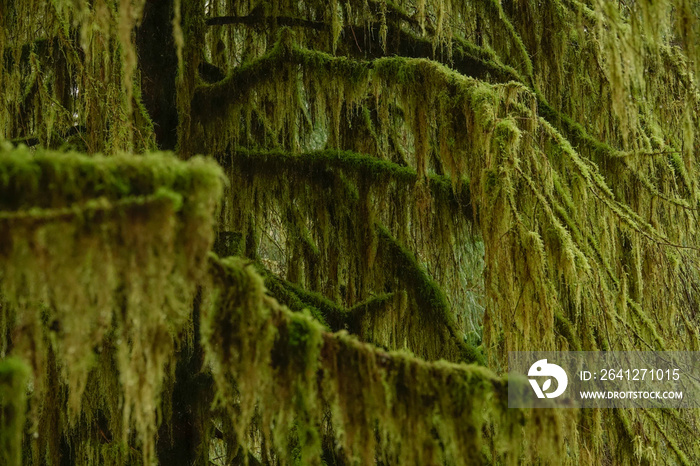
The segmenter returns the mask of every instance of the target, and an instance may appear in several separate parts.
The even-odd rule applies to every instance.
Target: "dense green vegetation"
[[[11,0],[0,3],[0,360],[0,464],[422,464],[700,464],[696,410],[515,410],[507,407],[507,374],[509,350],[699,350],[700,288],[697,229],[700,192],[697,164],[698,92],[695,82],[700,66],[698,7],[690,0],[625,2],[562,0],[239,1],[231,0]]]

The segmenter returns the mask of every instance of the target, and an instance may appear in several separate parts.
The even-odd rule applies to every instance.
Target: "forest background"
[[[699,350],[698,206],[698,4],[692,1],[518,0],[273,0],[4,0],[0,9],[0,464],[44,464],[700,464],[697,409],[529,410],[507,408],[507,370],[509,350]]]

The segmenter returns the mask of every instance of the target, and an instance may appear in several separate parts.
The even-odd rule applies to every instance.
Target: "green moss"
[[[251,414],[255,405],[260,415],[250,427],[262,440],[262,456],[288,462],[295,459],[305,464],[320,463],[322,451],[319,438],[331,436],[340,448],[336,453],[348,461],[367,461],[379,457],[401,465],[414,460],[427,464],[437,461],[462,462],[485,442],[482,432],[490,422],[495,422],[520,426],[525,420],[509,414],[505,380],[482,367],[442,362],[426,362],[401,352],[386,352],[359,341],[343,332],[327,333],[309,316],[291,312],[264,296],[260,279],[245,261],[234,258],[223,260],[211,257],[212,288],[206,291],[210,298],[203,314],[204,348],[213,367],[221,402],[232,403],[243,425],[236,440],[248,446],[248,421],[240,418],[241,413]],[[518,457],[516,442],[508,447],[496,440],[492,445],[502,453]],[[541,423],[547,417],[541,412],[532,412],[532,423]],[[247,331],[252,325],[259,330],[255,335]],[[292,443],[275,440],[279,434]],[[234,394],[239,403],[228,397]],[[331,423],[324,422],[329,414]]]
[[[412,294],[417,302],[418,308],[425,319],[423,323],[445,331],[444,340],[437,344],[454,345],[459,359],[471,363],[485,364],[485,357],[475,348],[467,344],[455,325],[449,305],[444,295],[438,286],[427,274],[423,267],[418,264],[414,256],[400,245],[384,227],[378,226],[377,231],[381,246],[388,256],[388,262],[400,272],[400,280],[405,281],[408,292]],[[436,343],[425,341],[422,349],[426,349]],[[438,335],[439,331],[432,335],[433,339]]]
[[[158,188],[167,188],[175,191],[190,192],[195,189],[208,189],[215,192],[221,189],[221,178],[215,164],[198,159],[189,163],[179,162],[171,155],[158,153],[139,157],[125,154],[108,157],[100,156],[87,156],[76,153],[33,152],[24,146],[10,150],[6,148],[0,152],[0,191],[2,195],[2,210],[16,210],[29,207],[60,207],[78,203],[87,199],[103,197],[109,200],[115,200],[125,196],[140,196],[154,194]]]
[[[59,441],[63,432],[77,428],[76,443],[90,451],[89,440],[98,428],[100,408],[120,404],[109,434],[125,444],[136,438],[145,462],[153,461],[157,420],[157,408],[168,365],[172,363],[175,345],[188,332],[190,311],[196,287],[203,277],[206,253],[212,245],[214,218],[224,182],[216,164],[199,158],[183,163],[164,153],[147,156],[123,155],[108,157],[35,151],[21,147],[0,152],[0,235],[3,239],[0,249],[0,289],[4,298],[2,323],[12,322],[25,329],[13,341],[12,353],[28,360],[35,378],[30,419],[36,426],[41,405],[55,403],[56,389],[65,394],[65,412],[56,427],[39,433],[34,447],[40,452]],[[95,380],[118,379],[118,388],[90,393],[97,409],[88,409],[83,400]],[[107,347],[112,367],[101,365],[97,355]],[[55,380],[44,382],[42,377],[55,365]]]
[[[566,339],[569,344],[572,351],[581,351],[582,349],[580,339],[576,333],[574,327],[570,321],[565,317],[561,314],[557,313],[555,315],[555,327],[556,331],[562,335]]]
[[[268,289],[300,313],[305,307],[335,330],[346,326],[363,338],[388,348],[404,348],[427,359],[462,359],[463,324],[453,322],[463,303],[469,241],[484,241],[483,267],[473,267],[480,278],[470,291],[484,308],[483,347],[493,367],[503,367],[508,350],[579,348],[583,350],[699,347],[692,317],[695,312],[698,186],[695,150],[698,106],[693,11],[689,2],[598,2],[590,6],[566,0],[547,3],[486,1],[344,2],[186,2],[174,1],[180,148],[183,158],[197,152],[215,153],[232,180],[220,219],[221,231],[242,232],[242,239],[216,249],[264,261],[294,284],[268,278]],[[148,450],[154,398],[132,394],[140,388],[155,394],[174,334],[187,333],[188,296],[203,274],[203,252],[209,248],[219,180],[212,164],[182,164],[169,156],[61,157],[21,147],[0,157],[0,286],[9,299],[0,311],[2,336],[20,327],[13,351],[28,355],[35,374],[56,358],[53,405],[66,398],[68,416],[53,410],[52,432],[65,427],[61,420],[84,408],[88,425],[98,410],[109,412],[111,439],[132,431],[102,449],[96,428],[71,430],[63,439],[78,457],[120,460],[133,448]],[[442,386],[475,384],[472,398],[489,406],[504,388],[492,375],[380,351],[342,334],[329,334],[309,315],[275,313],[258,280],[248,277],[256,299],[242,303],[220,283],[214,288],[231,309],[209,317],[212,359],[228,423],[223,434],[248,439],[250,425],[264,431],[249,447],[267,463],[319,462],[319,444],[352,462],[453,464],[466,457],[480,463],[561,462],[546,441],[560,440],[569,463],[654,462],[653,455],[633,446],[643,439],[651,447],[668,450],[679,463],[697,462],[698,452],[678,439],[688,436],[681,418],[586,415],[577,432],[563,437],[557,420],[533,416],[538,442],[519,449],[520,424],[508,419],[480,422],[467,402]],[[148,148],[152,143],[152,116],[145,115],[132,77],[135,61],[129,32],[141,15],[140,2],[41,2],[37,0],[0,6],[0,93],[0,138],[53,145],[74,128],[74,141],[90,152]],[[130,370],[121,380],[93,347],[108,341],[129,351],[110,350],[111,364]],[[224,79],[205,86],[196,70],[210,60]],[[236,17],[236,25],[207,30],[205,15]],[[221,339],[245,355],[216,348],[216,322],[230,333]],[[503,432],[513,455],[488,442]],[[268,418],[254,414],[257,395],[265,399]],[[276,345],[279,374],[269,370],[269,356]],[[470,421],[455,427],[448,409],[462,414]],[[51,382],[37,379],[36,394]],[[100,409],[82,402],[97,397]],[[240,451],[231,443],[230,462]]]
[[[18,466],[23,464],[22,445],[25,423],[26,399],[30,369],[25,363],[15,358],[7,358],[0,361],[0,461],[9,466]]]
[[[265,278],[265,285],[272,296],[292,310],[296,312],[301,312],[306,309],[310,312],[317,321],[325,325],[330,321],[330,325],[336,324],[342,314],[340,307],[318,293],[309,292],[294,284],[280,279],[273,274],[259,266],[258,269]]]
[[[380,312],[386,307],[392,305],[393,293],[387,293],[371,298],[359,303],[348,309],[341,307],[321,294],[308,291],[297,285],[281,279],[259,265],[257,269],[265,278],[265,286],[272,296],[291,310],[297,312],[308,310],[317,322],[322,324],[332,331],[347,329],[353,334],[362,335],[362,322],[369,315]]]
[[[312,312],[312,315],[315,309],[318,314],[317,320],[322,323],[327,321],[331,323],[337,323],[342,317],[344,313],[342,309],[330,300],[319,293],[311,292],[307,291],[300,287],[288,282],[285,282],[284,287],[294,293]]]

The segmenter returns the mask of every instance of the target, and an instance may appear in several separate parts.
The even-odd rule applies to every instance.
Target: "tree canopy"
[[[303,0],[299,1],[173,0],[11,0],[0,3],[0,348],[0,464],[24,464],[689,464],[700,464],[697,409],[531,410],[508,408],[507,386],[524,382],[506,375],[508,351],[699,350],[700,284],[697,210],[700,206],[697,152],[700,10],[692,1],[520,0]]]

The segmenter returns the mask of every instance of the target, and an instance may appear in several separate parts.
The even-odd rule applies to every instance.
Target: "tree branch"
[[[247,25],[274,24],[281,26],[295,26],[308,28],[321,31],[330,30],[330,24],[325,22],[308,20],[300,18],[278,16],[246,15],[248,16],[224,16],[207,18],[206,23],[207,26],[214,26],[240,24]]]

